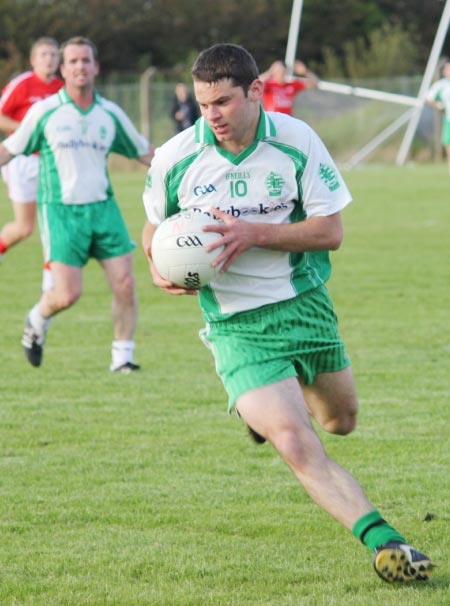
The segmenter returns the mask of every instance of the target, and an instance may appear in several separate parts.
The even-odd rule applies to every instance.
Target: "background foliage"
[[[83,0],[0,0],[0,78],[3,82],[15,72],[27,66],[29,48],[33,40],[42,35],[50,35],[62,41],[73,35],[87,35],[99,46],[103,78],[112,78],[141,72],[150,65],[157,67],[162,74],[184,69],[191,64],[191,58],[201,49],[217,42],[224,41],[242,44],[252,51],[262,71],[276,58],[284,58],[292,6],[292,0],[188,0]],[[301,23],[299,54],[323,77],[362,77],[382,75],[404,75],[423,71],[444,5],[441,0],[305,0]],[[445,46],[450,52],[450,43]]]

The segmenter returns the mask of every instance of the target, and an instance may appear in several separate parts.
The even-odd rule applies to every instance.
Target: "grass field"
[[[36,370],[26,363],[20,344],[24,314],[39,297],[41,253],[38,235],[9,252],[0,268],[1,291],[0,452],[0,606],[24,606],[443,606],[449,603],[450,478],[450,179],[444,164],[401,168],[370,167],[345,174],[356,201],[344,213],[346,236],[342,249],[333,255],[334,273],[329,284],[340,319],[341,332],[353,361],[361,407],[358,429],[346,439],[319,433],[329,454],[353,473],[384,516],[439,565],[428,585],[393,587],[385,584],[372,572],[370,552],[311,502],[270,446],[255,447],[237,418],[226,414],[226,395],[214,372],[212,358],[196,336],[202,322],[195,297],[173,298],[153,288],[140,247],[134,257],[141,309],[136,352],[143,371],[132,376],[113,376],[108,372],[111,338],[110,299],[102,273],[93,261],[85,269],[85,293],[77,305],[54,320],[48,337],[43,366]],[[112,177],[134,239],[139,240],[144,217],[141,199],[145,172],[116,172]],[[2,189],[0,211],[2,224],[11,214]]]

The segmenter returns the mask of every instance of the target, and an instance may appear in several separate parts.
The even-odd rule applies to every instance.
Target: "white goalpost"
[[[399,104],[410,108],[405,112],[356,153],[347,161],[346,166],[350,168],[357,165],[371,154],[389,138],[406,124],[407,126],[403,140],[397,155],[396,161],[398,165],[403,165],[407,159],[419,122],[424,105],[427,92],[430,86],[437,67],[450,22],[450,0],[446,1],[418,93],[416,97],[386,92],[378,90],[352,86],[319,80],[318,89],[345,95]],[[297,48],[303,4],[303,0],[293,0],[285,60],[288,70],[292,74]]]
[[[295,61],[298,39],[299,38],[300,24],[303,7],[303,0],[293,0],[293,4],[291,14],[290,24],[286,49],[285,62],[289,72],[292,74],[293,68]]]
[[[397,158],[397,164],[402,166],[405,162],[408,154],[417,128],[427,92],[431,84],[439,59],[448,29],[450,18],[450,0],[446,0],[446,2],[435,37],[418,95],[418,106],[411,117],[400,148]]]

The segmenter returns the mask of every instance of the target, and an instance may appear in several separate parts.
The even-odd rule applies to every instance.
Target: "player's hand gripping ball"
[[[219,238],[222,234],[202,231],[202,226],[211,224],[220,225],[224,223],[211,216],[200,211],[189,210],[181,212],[168,218],[159,225],[154,234],[152,242],[151,252],[154,265],[160,275],[181,288],[199,290],[219,275],[220,267],[212,267],[211,262],[223,251],[224,247],[220,247],[210,252],[205,251],[205,247]]]

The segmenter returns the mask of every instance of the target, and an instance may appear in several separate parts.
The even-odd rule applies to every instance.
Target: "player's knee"
[[[277,432],[273,437],[269,438],[273,445],[285,461],[300,474],[307,474],[311,461],[317,454],[319,448],[322,453],[322,448],[313,430],[301,432],[292,428]]]
[[[125,300],[132,302],[135,300],[136,293],[134,276],[130,273],[126,273],[117,284],[115,290],[116,294],[120,299]]]
[[[54,292],[55,301],[57,306],[60,310],[66,309],[72,306],[77,302],[81,295],[81,291],[75,290],[59,290]]]
[[[33,222],[32,224],[24,222],[18,224],[16,229],[16,233],[19,240],[23,240],[31,236],[34,226]]]
[[[355,430],[356,426],[357,416],[356,412],[352,412],[348,413],[342,414],[332,417],[328,417],[325,419],[318,420],[320,426],[327,432],[332,434],[344,436],[349,434]]]

